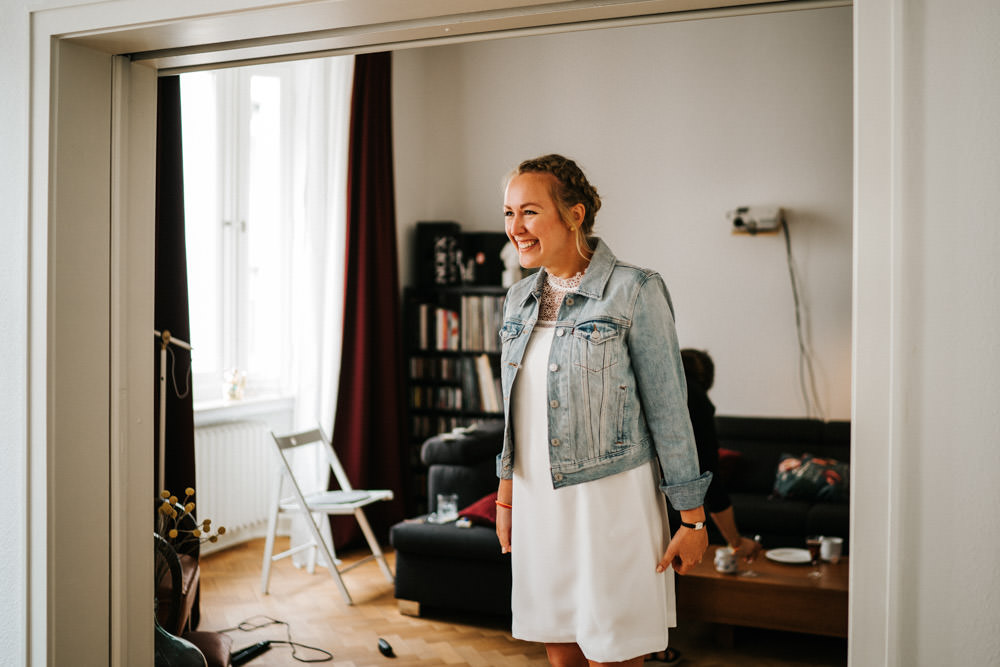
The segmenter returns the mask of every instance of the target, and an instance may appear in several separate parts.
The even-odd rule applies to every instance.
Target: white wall
[[[28,56],[28,18],[21,2],[0,2],[0,24],[3,34],[0,42],[0,91],[0,147],[0,200],[3,212],[0,216],[0,314],[0,412],[0,486],[9,502],[4,519],[6,539],[0,540],[0,563],[4,563],[4,574],[0,579],[0,648],[0,666],[24,664],[27,651],[26,637],[28,554],[26,549],[28,524],[27,480],[27,406],[28,180],[27,176],[29,63]]]
[[[896,251],[901,259],[901,327],[899,364],[903,405],[899,478],[898,554],[896,620],[900,665],[999,665],[1000,657],[1000,559],[996,556],[1000,541],[1000,485],[996,479],[1000,464],[1000,344],[997,333],[1000,323],[1000,226],[997,221],[1000,197],[1000,3],[990,0],[961,2],[961,10],[947,2],[922,0],[906,4],[902,50],[901,207],[905,226]]]
[[[467,230],[502,230],[502,178],[521,159],[556,151],[576,158],[603,196],[596,229],[620,258],[661,271],[672,293],[681,345],[709,349],[717,363],[717,382],[712,394],[720,414],[798,416],[807,414],[798,383],[798,355],[792,296],[782,236],[733,236],[724,212],[739,205],[779,204],[787,209],[822,403],[827,418],[850,419],[851,282],[852,32],[850,7],[581,32],[403,51],[394,55],[395,161],[403,280],[410,283],[413,225],[420,220],[456,220]]]

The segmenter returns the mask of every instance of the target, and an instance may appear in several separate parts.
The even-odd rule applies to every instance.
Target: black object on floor
[[[396,657],[393,652],[391,645],[383,638],[378,638],[378,649],[384,656],[392,658]]]
[[[238,667],[266,652],[271,649],[271,642],[267,639],[234,652],[231,657],[231,663],[234,667]]]

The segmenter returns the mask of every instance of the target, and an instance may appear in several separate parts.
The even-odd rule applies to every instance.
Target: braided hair
[[[572,221],[570,209],[577,204],[582,204],[585,209],[584,218],[579,227],[579,232],[585,237],[592,233],[595,216],[601,205],[601,200],[595,187],[590,184],[580,167],[573,160],[557,154],[550,154],[524,161],[508,175],[507,184],[516,176],[527,173],[546,173],[554,176],[551,195],[559,210],[561,219],[568,224]]]

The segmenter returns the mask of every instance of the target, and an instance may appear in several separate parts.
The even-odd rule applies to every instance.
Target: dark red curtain
[[[158,90],[156,194],[155,287],[154,326],[159,331],[169,330],[174,337],[190,342],[186,256],[181,126],[180,87],[179,76],[159,78]],[[173,344],[168,351],[167,364],[166,437],[165,486],[182,498],[184,489],[195,485],[193,405],[191,391],[185,392],[190,361],[190,352]],[[159,384],[157,380],[154,425],[158,430],[159,414]],[[157,338],[154,342],[156,365],[158,373],[160,342]],[[175,390],[174,379],[182,397]],[[160,478],[157,467],[154,479]]]
[[[154,328],[159,331],[169,330],[173,337],[190,342],[185,232],[180,85],[179,76],[161,77],[158,82],[155,223],[155,263]],[[165,445],[165,487],[180,498],[184,498],[184,488],[195,486],[195,471],[193,402],[187,381],[191,360],[189,351],[171,344],[167,358],[166,424]],[[159,405],[159,376],[157,374],[154,395],[154,448],[158,447]],[[159,364],[161,343],[150,331],[156,371],[160,372]],[[197,596],[192,613],[192,626],[197,627],[199,616],[199,605]],[[154,449],[154,481],[159,479],[158,450]],[[150,498],[150,512],[155,508]]]
[[[337,404],[332,442],[354,488],[393,489],[396,500],[371,506],[365,511],[378,538],[384,540],[391,525],[404,517],[402,474],[405,457],[402,412],[402,359],[400,337],[400,314],[395,221],[391,107],[391,53],[357,55],[354,72],[347,179],[346,286],[342,355]],[[356,542],[360,533],[354,520],[335,517],[332,521],[334,544],[340,547]]]

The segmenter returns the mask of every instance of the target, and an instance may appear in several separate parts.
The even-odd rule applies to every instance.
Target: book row
[[[459,385],[435,385],[415,384],[411,386],[411,408],[422,409],[451,410],[473,412],[502,412],[502,404],[500,380],[493,372],[491,360],[484,354],[476,357],[468,357],[457,360],[461,368],[461,380]]]
[[[450,351],[473,351],[496,352],[500,350],[500,345],[498,333],[502,321],[503,296],[491,295],[461,295],[459,310],[429,303],[417,304],[418,349],[423,350]]]

